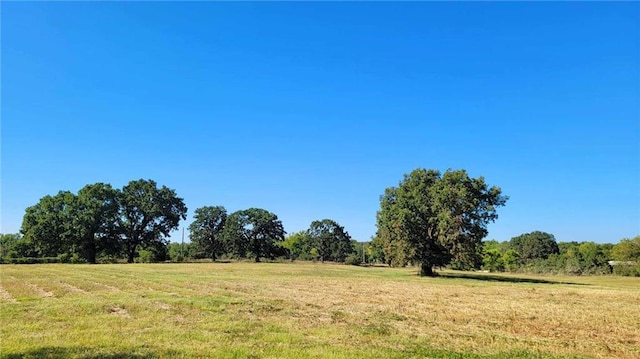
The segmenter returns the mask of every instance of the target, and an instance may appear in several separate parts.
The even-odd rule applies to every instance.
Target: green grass
[[[1,265],[0,312],[0,358],[388,358],[640,358],[640,279],[616,277],[543,277],[468,273],[448,271],[438,278],[417,278],[414,269],[368,268],[327,264],[295,263],[200,263],[196,264],[68,265]]]

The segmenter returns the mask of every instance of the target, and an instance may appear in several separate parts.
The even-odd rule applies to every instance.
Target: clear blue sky
[[[207,205],[223,205],[230,211],[258,206],[278,214],[288,232],[306,229],[311,221],[328,217],[341,223],[356,240],[368,240],[375,232],[375,216],[384,188],[397,185],[403,174],[416,168],[467,169],[472,176],[484,176],[489,184],[500,186],[510,198],[487,237],[503,240],[534,230],[548,231],[560,241],[612,242],[640,234],[640,3],[325,3],[89,2],[1,3],[2,215],[0,233],[18,232],[25,209],[45,195],[64,190],[76,191],[87,183],[108,182],[119,188],[132,179],[152,179],[177,191],[189,208],[188,226],[195,208]]]

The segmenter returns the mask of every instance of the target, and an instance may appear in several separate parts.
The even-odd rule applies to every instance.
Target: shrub
[[[149,263],[154,262],[154,254],[150,251],[145,249],[141,249],[140,251],[139,249],[139,255],[135,260],[135,262],[140,263]]]
[[[627,276],[640,277],[640,264],[636,265],[617,265],[613,267],[613,273],[617,275],[623,276]]]
[[[56,263],[62,263],[61,259],[57,257],[21,257],[19,258],[4,258],[2,263],[9,264],[35,264]]]
[[[345,259],[345,264],[350,265],[355,265],[357,266],[361,264],[362,262],[361,258],[357,255],[352,253],[353,254],[349,254]]]

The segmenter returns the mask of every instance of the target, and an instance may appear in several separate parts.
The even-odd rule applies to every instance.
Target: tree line
[[[617,252],[597,244],[558,244],[553,237],[543,232],[535,232],[516,237],[507,242],[483,241],[487,234],[487,225],[498,219],[497,209],[505,205],[508,199],[497,186],[488,186],[483,177],[473,178],[464,170],[448,170],[444,172],[419,168],[403,176],[398,185],[384,190],[376,217],[377,232],[370,243],[355,242],[342,225],[330,219],[312,221],[308,229],[288,235],[276,214],[260,208],[250,208],[228,214],[224,206],[205,206],[195,210],[193,220],[189,227],[190,244],[178,246],[168,241],[169,234],[179,228],[180,221],[186,219],[187,207],[175,191],[150,180],[133,180],[119,190],[106,183],[87,185],[75,193],[61,191],[56,195],[42,197],[38,203],[26,209],[20,234],[0,236],[0,257],[4,262],[37,261],[55,261],[70,262],[157,261],[207,258],[211,260],[249,258],[253,260],[274,259],[328,261],[358,264],[362,261],[383,263],[393,266],[418,266],[420,275],[435,275],[434,268],[445,267],[465,270],[518,271],[541,267],[544,260],[545,268],[579,268],[580,273],[606,271],[608,259],[624,257],[609,254]]]
[[[500,242],[493,240],[484,242],[482,269],[498,272],[518,272],[548,274],[588,275],[601,274],[613,274],[632,276],[640,276],[640,236],[630,239],[622,239],[618,244],[587,242],[556,242],[555,237],[551,234],[539,231],[534,231],[513,238],[509,241]]]
[[[5,262],[83,262],[88,263],[126,261],[130,263],[135,261],[154,262],[174,259],[185,260],[184,247],[180,252],[180,257],[172,258],[176,251],[174,246],[170,246],[168,239],[170,233],[178,228],[180,220],[186,219],[187,208],[182,198],[165,186],[159,187],[155,181],[142,179],[130,182],[121,189],[117,189],[108,184],[102,183],[87,185],[75,193],[64,191],[41,198],[38,203],[26,209],[20,233],[0,235],[0,258]],[[274,213],[260,208],[250,208],[228,214],[224,206],[205,206],[195,210],[194,219],[189,228],[189,258],[195,259],[208,258],[214,261],[219,258],[231,259],[250,258],[257,262],[264,258],[285,258],[289,259],[308,258],[303,252],[317,253],[317,260],[343,262],[354,252],[354,242],[344,228],[335,221],[328,219],[312,222],[308,230],[285,239],[286,233],[282,223]]]

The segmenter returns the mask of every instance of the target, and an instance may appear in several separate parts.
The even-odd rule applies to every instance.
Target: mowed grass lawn
[[[438,278],[419,278],[415,269],[370,268],[316,263],[192,263],[188,264],[40,265],[0,265],[1,358],[130,358],[504,358],[585,357],[640,358],[640,279],[615,277],[538,277],[449,272]]]

